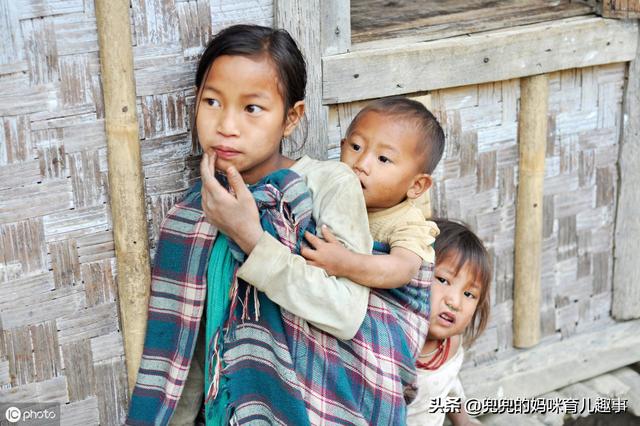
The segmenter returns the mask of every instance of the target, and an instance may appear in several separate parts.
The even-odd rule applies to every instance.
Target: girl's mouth
[[[216,147],[214,149],[218,157],[224,159],[230,159],[240,154],[240,152],[229,148],[223,147]]]
[[[451,325],[455,324],[455,315],[451,313],[447,312],[444,312],[438,315],[438,317],[442,319],[446,324],[450,324]]]

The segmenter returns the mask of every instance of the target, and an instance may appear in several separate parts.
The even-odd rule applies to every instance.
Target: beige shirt
[[[435,237],[439,234],[439,229],[434,222],[426,220],[421,210],[413,205],[413,201],[409,199],[393,207],[380,211],[369,213],[368,217],[371,234],[374,240],[389,244],[391,248],[401,247],[411,251],[427,262],[435,263],[435,253],[432,245],[435,241]]]
[[[369,288],[357,284],[345,278],[329,276],[323,269],[306,264],[304,257],[290,253],[289,249],[265,232],[238,272],[238,276],[262,291],[273,301],[293,314],[306,320],[320,329],[341,339],[350,339],[355,335],[365,317],[368,305]],[[313,202],[312,212],[319,235],[322,224],[326,224],[336,237],[349,249],[357,253],[370,254],[373,242],[369,230],[365,204],[359,180],[349,167],[342,163],[333,161],[318,161],[305,156],[296,162],[291,169],[303,177],[311,193]]]
[[[428,413],[431,406],[431,398],[436,398],[440,397],[444,403],[446,397],[450,396],[464,398],[464,392],[460,381],[458,375],[462,365],[464,357],[464,351],[462,345],[462,338],[460,338],[458,347],[455,355],[445,362],[441,367],[436,370],[431,370],[417,369],[417,393],[413,402],[408,405],[407,426],[440,426],[444,423],[445,416],[445,412]]]

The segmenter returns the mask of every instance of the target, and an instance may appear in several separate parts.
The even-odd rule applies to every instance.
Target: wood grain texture
[[[531,347],[538,343],[540,338],[541,256],[543,229],[543,207],[545,150],[547,142],[548,86],[548,75],[545,74],[521,79],[521,89],[520,110],[518,124],[519,174],[516,210],[514,284],[514,346],[522,348]],[[562,239],[562,226],[560,226],[560,239]]]
[[[616,318],[622,320],[634,318],[640,318],[640,289],[633,277],[640,277],[640,263],[635,261],[631,255],[635,248],[634,240],[640,236],[640,220],[636,213],[640,205],[640,193],[638,189],[640,182],[640,147],[637,142],[640,138],[640,53],[637,53],[635,59],[630,63],[627,73],[627,82],[623,106],[623,121],[619,162],[620,183],[618,207],[616,218],[614,266],[614,290],[612,314]],[[604,188],[601,197],[614,193],[614,189],[610,184],[607,192]]]
[[[600,18],[574,18],[568,19],[429,42],[408,44],[402,38],[396,39],[393,46],[325,57],[323,61],[323,102],[331,104],[427,90],[504,80],[577,67],[583,67],[631,60],[635,56],[638,27],[634,22],[607,20]],[[473,72],[458,72],[458,70],[473,70]]]

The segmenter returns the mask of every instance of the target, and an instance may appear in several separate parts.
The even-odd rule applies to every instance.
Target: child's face
[[[462,334],[470,323],[477,306],[481,293],[481,287],[474,270],[465,263],[455,275],[457,260],[456,255],[450,255],[436,261],[435,278],[431,288],[431,309],[429,331],[430,340],[442,339],[456,335]]]
[[[419,133],[410,121],[394,116],[388,116],[371,110],[360,118],[350,134],[341,144],[341,161],[350,166],[360,179],[367,208],[370,212],[391,207],[408,198],[415,198],[428,189],[431,183],[431,177],[421,172],[423,158],[418,149],[421,142]]]
[[[295,116],[292,122],[290,113],[285,120],[284,101],[278,87],[278,77],[272,63],[265,57],[229,56],[225,55],[217,58],[213,63],[204,82],[198,104],[196,123],[199,141],[204,152],[216,152],[216,169],[225,171],[231,165],[235,166],[247,183],[254,183],[269,173],[281,167],[282,157],[278,151],[282,137],[289,135],[297,123]]]

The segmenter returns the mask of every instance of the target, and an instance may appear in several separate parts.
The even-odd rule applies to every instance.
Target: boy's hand
[[[332,233],[326,225],[322,225],[321,232],[324,240],[309,232],[305,232],[305,238],[312,247],[303,247],[300,254],[306,259],[308,264],[322,268],[331,276],[347,276],[345,269],[352,252],[345,248],[342,244]]]

